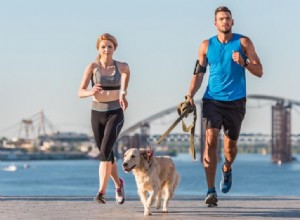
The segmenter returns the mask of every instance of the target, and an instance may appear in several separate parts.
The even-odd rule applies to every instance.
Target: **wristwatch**
[[[126,96],[127,95],[127,91],[125,90],[121,90],[120,93],[121,95],[125,95]]]
[[[244,60],[244,65],[243,66],[244,68],[248,66],[248,64],[247,60]]]

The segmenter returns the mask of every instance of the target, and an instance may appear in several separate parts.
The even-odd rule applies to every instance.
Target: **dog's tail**
[[[175,170],[175,176],[174,174],[173,179],[172,183],[174,183],[168,187],[170,187],[170,192],[169,190],[170,194],[170,198],[172,198],[174,194],[176,189],[180,182],[180,176]]]
[[[175,171],[173,175],[171,176],[174,178],[170,179],[169,179],[168,183],[164,185],[162,192],[163,198],[164,196],[165,200],[167,195],[168,199],[173,197],[174,194],[176,189],[180,182],[180,178],[179,174]]]
[[[174,179],[175,177],[174,186],[174,190],[172,191],[175,191],[180,182],[180,178],[181,179],[179,174],[176,172],[175,176]]]

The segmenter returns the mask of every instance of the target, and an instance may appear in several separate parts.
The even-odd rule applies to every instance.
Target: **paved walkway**
[[[193,197],[176,197],[170,201],[168,214],[164,214],[154,208],[152,210],[152,216],[144,217],[142,204],[137,197],[133,198],[127,198],[125,205],[117,205],[113,198],[108,198],[106,204],[97,204],[93,202],[93,198],[89,197],[0,197],[0,220],[20,219],[21,220],[26,219],[52,220],[59,219],[73,220],[82,219],[91,220],[95,219],[99,220],[106,219],[112,220],[119,219],[168,219],[177,220],[203,219],[207,220],[216,219],[256,219],[286,219],[290,220],[295,219],[300,219],[300,196],[294,197],[219,197],[218,207],[210,208],[206,207],[203,201],[205,198]]]

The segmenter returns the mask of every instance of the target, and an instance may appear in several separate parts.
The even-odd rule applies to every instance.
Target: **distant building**
[[[190,134],[184,133],[171,133],[165,138],[164,142],[168,143],[173,142],[184,143],[188,143],[190,138]],[[162,135],[154,134],[156,135],[151,135],[149,138],[149,142],[151,143],[155,143],[160,137]],[[199,142],[199,135],[196,135],[195,133],[195,143],[198,144]]]
[[[40,149],[44,151],[82,151],[87,152],[91,150],[94,144],[93,139],[89,136],[88,135],[83,133],[67,132],[56,132],[56,133],[49,135],[42,135],[38,137]]]

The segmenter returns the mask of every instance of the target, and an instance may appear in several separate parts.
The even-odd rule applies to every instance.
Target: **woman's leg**
[[[115,162],[112,164],[111,177],[115,185],[115,188],[119,188],[121,186],[120,179],[118,174],[118,170],[116,162]]]
[[[105,157],[106,159],[111,161],[110,168],[110,174],[109,174],[114,182],[114,183],[116,190],[115,189],[116,197],[116,202],[119,204],[123,204],[125,200],[124,185],[124,184],[123,180],[119,178],[117,166],[114,156],[113,148],[117,140],[118,135],[123,125],[124,118],[122,109],[116,111],[110,115],[106,124],[103,141],[102,140],[102,145],[105,144]]]
[[[100,192],[105,195],[107,187],[109,180],[109,178],[112,172],[112,162],[110,161],[101,161],[99,165],[99,192]]]
[[[120,132],[123,125],[124,118],[122,109],[121,109],[119,110],[118,110],[112,114],[110,116],[106,124],[102,145],[106,145],[105,147],[106,151],[105,153],[107,160],[110,160],[111,164],[110,175],[115,184],[115,188],[119,188],[121,186],[120,177],[119,179],[117,164],[115,160],[113,152],[113,148],[115,144],[118,137],[119,132]]]

